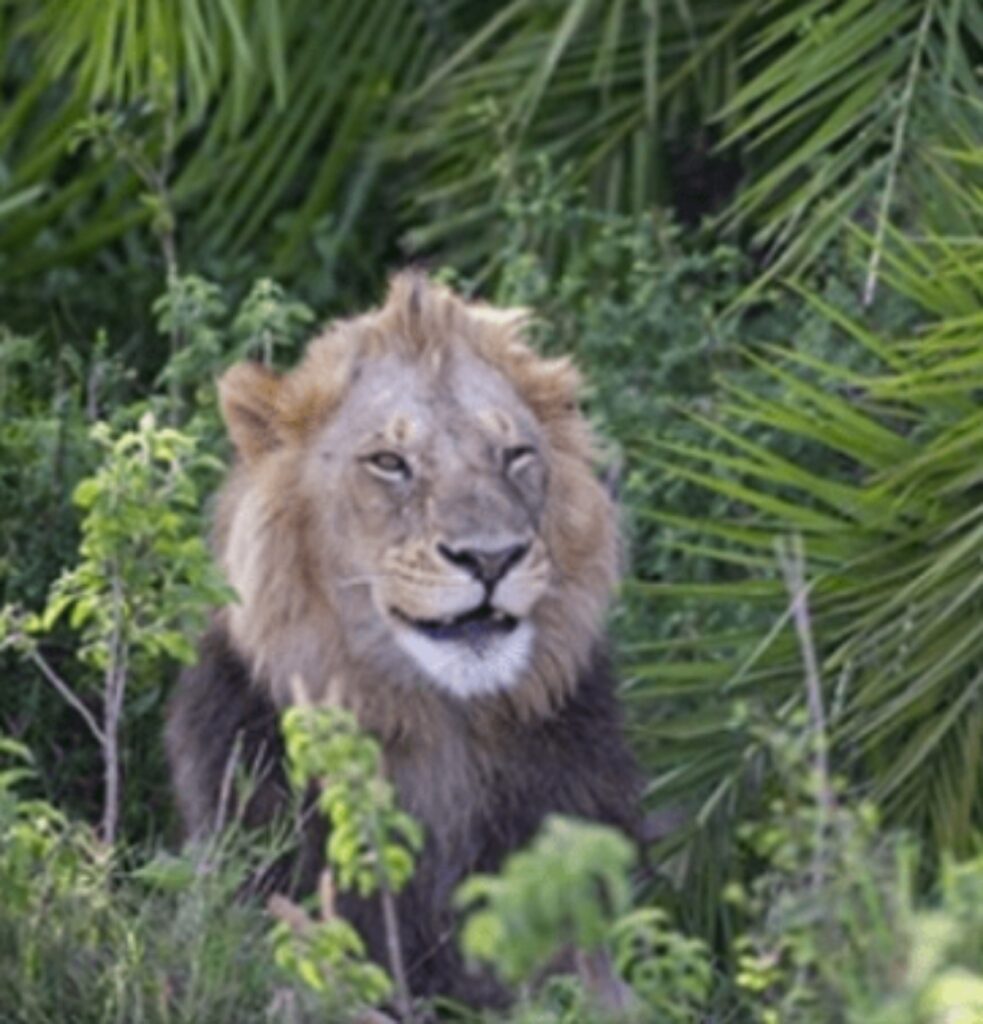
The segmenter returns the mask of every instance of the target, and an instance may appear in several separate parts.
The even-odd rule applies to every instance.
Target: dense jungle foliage
[[[512,1024],[606,1021],[915,1024],[980,1024],[983,1003],[983,7],[968,0],[254,0],[0,0],[0,1023],[133,1022],[476,1020],[464,1007],[411,1007],[396,976],[364,961],[359,938],[332,914],[327,888],[307,907],[236,899],[245,877],[290,838],[227,833],[207,849],[181,853],[162,751],[163,704],[210,608],[230,596],[207,552],[208,502],[230,454],[216,411],[214,378],[242,357],[287,367],[320,322],[377,302],[390,271],[415,262],[473,295],[534,308],[537,346],[575,354],[592,386],[587,407],[607,442],[600,472],[619,477],[632,563],[613,620],[633,745],[646,769],[646,802],[662,827],[645,869],[619,834],[558,818],[497,877],[470,879],[461,895],[465,949],[517,987]],[[301,715],[285,724],[297,778],[344,776],[325,809],[346,819],[353,842],[329,855],[337,878],[390,894],[413,872],[416,832],[377,782],[375,745],[345,719]],[[536,984],[537,970],[570,943],[587,959],[605,949],[626,988],[617,1010],[573,974]]]

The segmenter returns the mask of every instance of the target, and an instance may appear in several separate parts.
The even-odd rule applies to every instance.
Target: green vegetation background
[[[633,564],[614,618],[633,740],[647,769],[649,804],[675,825],[653,852],[658,871],[636,894],[637,906],[661,909],[669,935],[705,941],[713,984],[651,1011],[653,1020],[983,1021],[980,836],[983,733],[983,310],[983,11],[964,0],[511,0],[218,1],[0,0],[0,734],[32,751],[32,774],[0,773],[0,885],[14,896],[0,900],[0,1020],[144,1020],[252,1020],[314,1012],[272,963],[265,915],[229,901],[235,875],[191,892],[143,869],[177,840],[160,743],[163,702],[208,604],[223,593],[197,540],[207,533],[207,500],[227,455],[210,382],[231,362],[246,357],[289,366],[318,323],[377,301],[388,272],[413,261],[484,297],[535,308],[537,345],[575,353],[592,385],[587,407],[609,443],[603,471],[620,477]],[[51,683],[53,673],[103,725],[107,692],[118,698],[123,801],[112,863],[79,823],[105,824],[102,750],[84,718]],[[667,991],[689,979],[692,957],[662,936],[645,963],[682,958]],[[529,1020],[581,1020],[561,995]]]

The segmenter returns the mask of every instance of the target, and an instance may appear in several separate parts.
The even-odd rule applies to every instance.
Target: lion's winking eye
[[[529,445],[519,445],[504,449],[504,463],[506,471],[512,473],[519,471],[534,460],[537,454],[536,449]]]
[[[408,462],[400,455],[391,451],[379,451],[366,456],[361,460],[371,472],[388,479],[409,479],[412,474]]]

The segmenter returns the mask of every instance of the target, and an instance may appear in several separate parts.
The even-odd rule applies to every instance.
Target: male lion
[[[615,509],[593,472],[591,433],[577,405],[578,375],[567,360],[540,358],[522,341],[523,313],[465,302],[419,274],[397,275],[382,309],[331,326],[283,378],[253,363],[234,366],[220,381],[221,407],[239,458],[219,498],[216,535],[218,555],[239,600],[217,613],[195,666],[183,673],[170,709],[167,744],[178,799],[188,834],[200,836],[218,824],[230,762],[261,768],[261,779],[239,815],[249,824],[267,821],[288,803],[276,713],[291,701],[292,681],[300,677],[314,699],[348,708],[383,745],[385,764],[403,807],[423,822],[427,840],[416,875],[398,901],[403,947],[414,991],[488,1003],[501,995],[488,977],[468,972],[453,941],[452,892],[471,871],[495,871],[508,853],[528,842],[549,812],[577,815],[636,831],[637,772],[623,738],[601,630],[620,561]],[[386,963],[380,915],[374,902],[345,897],[338,908],[358,926],[374,958]],[[292,888],[310,889],[323,862],[323,826],[310,829],[293,870]]]

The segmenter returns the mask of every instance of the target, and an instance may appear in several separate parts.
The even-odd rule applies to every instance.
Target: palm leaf
[[[149,215],[135,203],[141,186],[111,158],[79,161],[68,153],[74,128],[92,105],[115,108],[135,117],[151,158],[165,162],[165,146],[173,149],[170,189],[177,208],[180,242],[196,262],[256,258],[286,275],[310,266],[315,231],[330,232],[339,249],[374,199],[381,206],[385,177],[379,174],[381,145],[395,121],[395,98],[420,83],[432,63],[438,28],[412,0],[358,5],[334,2],[313,6],[303,0],[187,0],[133,4],[112,0],[20,5],[2,26],[0,54],[29,83],[0,115],[0,157],[11,170],[13,187],[44,190],[43,202],[5,218],[0,249],[18,252],[12,272],[23,277],[95,253]],[[58,247],[49,244],[66,215],[99,226]],[[286,214],[292,219],[285,235],[271,227]],[[47,230],[48,242],[35,247]],[[194,218],[181,216],[194,207]]]
[[[744,148],[752,177],[731,208],[733,222],[754,226],[756,243],[769,251],[773,261],[764,280],[815,259],[842,219],[871,214],[877,219],[872,252],[879,255],[886,230],[898,218],[903,194],[910,208],[915,197],[922,215],[938,206],[925,181],[925,152],[957,137],[957,110],[980,99],[980,84],[970,71],[980,26],[976,5],[940,0],[821,0],[789,10],[785,16],[768,19],[745,53],[753,73],[718,115],[733,126],[721,144]],[[867,289],[872,295],[881,256],[872,254]]]
[[[438,67],[409,101],[421,114],[410,133],[396,140],[393,151],[421,165],[406,216],[440,225],[413,238],[419,246],[456,242],[465,225],[445,219],[450,206],[478,208],[490,193],[500,202],[513,182],[545,152],[558,167],[569,167],[573,182],[589,185],[595,203],[608,208],[639,212],[670,197],[667,141],[699,122],[730,95],[737,73],[737,42],[758,6],[748,2],[680,4],[656,0],[580,0],[564,5],[518,0],[497,12]],[[492,223],[484,258],[495,245]]]
[[[664,543],[717,565],[717,579],[695,585],[684,578],[639,586],[636,592],[663,604],[726,608],[745,626],[714,637],[704,633],[637,648],[632,696],[644,748],[656,770],[658,798],[697,808],[693,829],[666,847],[688,856],[686,879],[707,877],[708,836],[719,836],[754,798],[763,753],[759,740],[726,706],[748,701],[782,721],[805,704],[805,687],[787,612],[789,600],[774,563],[765,558],[771,537],[798,533],[803,539],[809,566],[809,606],[821,661],[834,765],[861,791],[878,801],[891,821],[922,833],[933,850],[967,850],[983,821],[983,797],[979,786],[980,690],[983,673],[983,510],[980,498],[983,417],[977,402],[983,374],[978,311],[983,292],[983,245],[931,234],[917,242],[890,233],[885,275],[936,320],[915,338],[887,340],[807,294],[809,304],[830,314],[848,337],[878,360],[866,373],[774,348],[749,356],[761,379],[774,381],[779,387],[734,388],[717,418],[697,417],[707,443],[649,442],[636,450],[647,466],[682,477],[730,507],[724,520],[690,520],[649,510],[641,515],[668,528]],[[786,454],[805,438],[811,459],[791,462]],[[720,729],[714,738],[704,728],[710,708]],[[983,210],[982,203],[965,211],[970,222]]]

